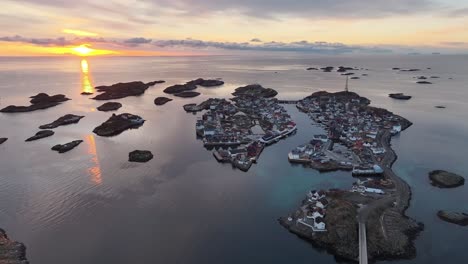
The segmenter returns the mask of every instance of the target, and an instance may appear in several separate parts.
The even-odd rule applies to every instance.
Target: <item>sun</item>
[[[94,49],[89,48],[88,45],[85,44],[72,48],[73,53],[80,56],[86,56],[91,54],[94,50]]]

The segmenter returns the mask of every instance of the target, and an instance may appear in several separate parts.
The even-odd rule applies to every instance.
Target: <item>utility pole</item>
[[[346,76],[346,83],[345,90],[348,94],[349,91],[348,86],[348,80],[349,76]]]

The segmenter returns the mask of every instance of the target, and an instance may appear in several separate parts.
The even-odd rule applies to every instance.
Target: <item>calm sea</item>
[[[386,108],[409,119],[414,125],[392,141],[399,158],[395,165],[396,172],[412,185],[413,199],[408,214],[427,226],[416,242],[418,253],[417,259],[393,263],[463,263],[468,257],[466,246],[468,229],[439,221],[435,213],[440,209],[468,211],[468,185],[453,190],[443,190],[431,187],[426,174],[433,169],[445,169],[468,176],[468,56],[325,56],[265,56],[242,56],[147,58],[0,58],[0,108],[13,104],[27,104],[29,96],[42,92],[52,94],[63,93],[73,100],[51,109],[29,113],[0,114],[0,136],[10,139],[0,147],[0,224],[14,240],[25,242],[29,261],[41,264],[112,263],[336,263],[332,255],[317,250],[284,229],[277,222],[277,218],[294,210],[309,189],[326,188],[348,188],[353,181],[351,174],[343,172],[323,174],[287,163],[287,154],[290,149],[309,140],[313,134],[322,132],[292,106],[286,107],[298,123],[298,133],[266,149],[257,164],[246,173],[218,163],[196,138],[194,126],[197,116],[185,113],[181,105],[202,101],[209,97],[228,97],[237,86],[256,83],[276,89],[281,99],[298,99],[319,90],[338,91],[344,88],[344,77],[338,74],[304,70],[308,67],[337,66],[352,66],[367,69],[359,72],[369,75],[350,82],[350,89],[372,100],[373,105]],[[143,127],[108,139],[94,135],[91,130],[112,115],[95,110],[101,103],[79,94],[84,90],[92,90],[94,86],[136,80],[151,81],[160,79],[168,82],[149,89],[143,96],[117,100],[124,105],[118,112],[138,114],[147,120]],[[223,78],[227,85],[217,88],[199,88],[203,95],[194,99],[177,99],[159,108],[152,103],[166,86],[198,78]],[[68,113],[86,116],[79,124],[56,128],[54,136],[26,144],[24,140],[38,131],[38,127]],[[129,152],[136,149],[150,149],[156,157],[146,164],[132,164],[127,161]],[[83,138],[84,143],[64,155],[49,150],[54,144],[67,142]],[[413,96],[411,101],[397,101],[386,97],[390,92],[403,92]],[[439,76],[432,85],[417,85],[413,76]],[[391,67],[420,68],[422,72],[395,72]],[[434,105],[446,105],[447,109],[435,109]]]

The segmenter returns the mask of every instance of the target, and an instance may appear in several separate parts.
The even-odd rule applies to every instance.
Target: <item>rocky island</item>
[[[463,226],[468,226],[468,214],[466,213],[455,212],[451,212],[440,210],[442,211],[438,211],[437,216],[441,219],[447,222]]]
[[[0,145],[7,141],[9,139],[7,138],[0,138]]]
[[[26,142],[33,141],[47,137],[49,137],[55,134],[55,132],[51,130],[42,130],[38,132],[33,136],[25,140]]]
[[[200,94],[199,92],[191,91],[185,91],[183,92],[174,94],[174,96],[175,96],[183,98],[191,98],[199,96]]]
[[[406,95],[402,93],[393,93],[389,94],[389,97],[394,99],[403,100],[408,100],[412,98],[412,96]]]
[[[198,78],[200,79],[193,80],[188,82],[184,84],[178,84],[168,87],[164,90],[165,93],[170,94],[178,94],[186,91],[195,90],[198,86],[207,87],[211,87],[220,86],[224,84],[224,82],[220,80],[212,79],[204,80],[206,79]]]
[[[10,113],[25,112],[29,112],[38,110],[45,109],[56,106],[65,101],[70,100],[69,98],[66,98],[66,96],[61,94],[50,96],[45,93],[40,93],[31,97],[30,103],[32,104],[29,106],[19,106],[11,105],[4,108],[0,110],[0,112]]]
[[[26,257],[26,248],[24,244],[19,242],[11,241],[8,237],[6,233],[3,229],[0,229],[0,264],[27,264],[29,263]]]
[[[214,149],[213,154],[217,161],[224,163],[230,163],[234,167],[246,172],[257,161],[264,148],[269,145],[277,142],[282,138],[286,137],[292,134],[296,131],[296,124],[287,113],[276,98],[272,98],[278,93],[274,90],[269,88],[264,88],[260,85],[249,85],[247,86],[238,88],[232,95],[236,96],[229,101],[224,99],[215,98],[211,98],[198,105],[194,104],[184,105],[184,109],[188,112],[195,112],[205,111],[197,122],[195,128],[197,136],[202,140],[205,147],[210,150]]]
[[[108,86],[98,86],[94,88],[102,94],[99,94],[91,99],[98,100],[108,100],[119,99],[124,98],[130,96],[137,96],[142,94],[150,87],[156,84],[160,83],[164,83],[164,81],[155,81],[147,83],[142,82],[138,81],[123,83],[119,83]]]
[[[274,97],[279,93],[275,90],[270,88],[265,88],[262,86],[258,84],[253,84],[249,85],[237,88],[234,93],[231,94],[234,96],[250,96],[266,98],[270,98]]]
[[[122,114],[118,115],[113,114],[108,120],[93,130],[94,133],[100,136],[108,137],[117,135],[128,129],[132,129],[137,128],[143,125],[144,121],[140,116],[134,115],[127,113]]]
[[[42,125],[38,128],[43,129],[51,129],[66,125],[78,123],[84,116],[79,116],[71,114],[67,114],[48,124]]]
[[[69,151],[76,147],[84,141],[82,140],[74,140],[74,141],[64,144],[59,144],[52,147],[51,150],[52,150],[56,151],[60,153],[64,153]]]
[[[122,106],[122,104],[118,102],[107,102],[102,105],[98,107],[97,108],[98,111],[108,112],[109,111],[115,111],[121,108]]]
[[[153,155],[150,151],[144,150],[136,150],[129,153],[129,161],[132,162],[138,162],[142,163],[147,162],[152,159],[153,159],[154,156]]]
[[[369,100],[354,93],[345,91],[335,93],[317,92],[297,103],[298,109],[308,114],[312,120],[321,126],[328,132],[324,135],[315,135],[309,143],[298,147],[289,153],[288,157],[291,162],[301,162],[315,169],[341,170],[351,170],[353,176],[359,178],[349,190],[311,190],[299,208],[289,215],[279,219],[280,224],[291,232],[308,241],[316,247],[326,250],[339,258],[356,261],[361,257],[368,258],[359,254],[364,247],[370,260],[413,258],[416,252],[413,242],[419,232],[423,229],[423,225],[405,215],[411,196],[410,186],[390,169],[397,157],[390,145],[391,137],[408,128],[413,123],[384,109],[372,107]],[[362,239],[363,235],[367,238],[365,244]]]
[[[155,97],[154,104],[159,106],[162,105],[163,105],[173,100],[174,99],[172,99],[165,97],[157,97],[156,99]]]
[[[431,184],[437,187],[444,188],[452,188],[464,185],[465,180],[462,176],[449,172],[442,170],[434,170],[429,173],[429,178],[431,182]]]

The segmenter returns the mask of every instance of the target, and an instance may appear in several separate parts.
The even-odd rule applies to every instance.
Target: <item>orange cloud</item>
[[[87,31],[71,29],[63,29],[62,32],[68,34],[72,34],[77,36],[94,37],[99,35],[96,33],[91,32]]]

